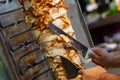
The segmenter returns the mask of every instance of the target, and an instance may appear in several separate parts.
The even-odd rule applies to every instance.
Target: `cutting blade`
[[[78,76],[78,71],[82,68],[80,68],[75,65],[70,61],[66,58],[62,56],[60,56],[60,57],[62,61],[63,66],[65,70],[67,78],[70,79],[72,79]]]
[[[91,53],[93,53],[93,51],[81,43],[75,39],[73,38],[62,30],[55,25],[51,22],[48,23],[48,24],[51,30],[57,34],[58,35],[63,35],[67,36],[70,40],[70,42],[75,49],[80,52],[80,55],[85,58],[88,58],[88,54]],[[82,53],[82,54],[81,55],[81,53]]]

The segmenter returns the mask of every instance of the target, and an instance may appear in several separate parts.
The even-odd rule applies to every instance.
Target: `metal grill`
[[[11,59],[13,62],[15,69],[20,80],[23,79],[23,80],[27,79],[32,80],[53,80],[53,76],[52,78],[50,71],[50,68],[48,68],[47,63],[41,51],[40,50],[39,45],[37,45],[34,37],[32,33],[32,31],[31,27],[27,24],[26,24],[24,19],[23,16],[24,14],[22,12],[22,6],[19,5],[19,7],[11,10],[5,11],[7,10],[1,11],[0,12],[0,30],[7,45],[7,47],[6,47],[9,52],[9,55]],[[0,0],[0,4],[3,4],[0,7],[0,10],[2,10],[1,8],[3,8],[2,6],[4,6],[8,1],[11,5],[11,3],[17,1],[15,0],[10,0],[6,1],[4,0]]]

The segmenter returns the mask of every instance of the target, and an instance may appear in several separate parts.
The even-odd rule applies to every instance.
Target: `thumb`
[[[93,53],[89,53],[88,55],[91,59],[92,57],[93,59],[94,55]]]
[[[83,75],[84,70],[79,70],[78,73],[79,74]]]

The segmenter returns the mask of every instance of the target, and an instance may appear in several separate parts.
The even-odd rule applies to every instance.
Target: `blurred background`
[[[87,23],[88,27],[89,30],[92,38],[95,45],[96,46],[97,46],[107,49],[108,51],[119,50],[120,48],[120,0],[79,0],[80,6],[81,4],[82,11]]]

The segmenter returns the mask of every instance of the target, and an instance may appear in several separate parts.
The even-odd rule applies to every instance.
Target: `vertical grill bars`
[[[9,11],[1,13],[0,14],[1,15],[2,15],[12,12],[13,12],[24,8],[22,7]]]
[[[39,46],[36,43],[34,39],[26,40],[24,39],[27,37],[27,36],[23,38],[23,42],[25,40],[25,42],[19,43],[19,40],[18,39],[14,39],[14,38],[18,37],[22,35],[31,34],[32,32],[31,28],[29,28],[23,31],[19,32],[19,29],[18,32],[15,34],[9,35],[9,32],[8,34],[7,31],[8,28],[8,32],[12,29],[14,31],[15,31],[17,26],[14,26],[17,25],[18,25],[22,23],[25,23],[25,20],[20,20],[13,23],[7,24],[9,25],[3,26],[3,25],[1,21],[3,19],[0,19],[0,27],[1,31],[3,34],[5,40],[7,44],[7,46],[11,56],[11,60],[12,58],[13,62],[15,65],[14,65],[18,71],[19,72],[18,75],[22,75],[22,76],[29,70],[41,64],[46,63],[46,61],[40,50]],[[38,54],[36,56],[40,55],[41,56],[43,57],[38,57],[42,59],[38,59],[36,62],[35,60],[31,61],[32,62],[27,65],[23,64],[25,65],[21,64],[22,59],[26,57],[26,60],[28,55],[36,54],[34,53]],[[46,66],[46,69],[42,71],[39,72],[38,70],[38,74],[33,75],[30,79],[31,80],[35,80],[42,75],[47,73],[52,69],[48,68],[47,64],[43,64]],[[24,7],[22,7],[9,11],[1,13],[0,12],[0,17],[7,14],[11,14],[15,12],[16,11],[20,10]],[[32,50],[26,51],[24,53],[24,50],[23,51],[20,55],[20,52],[19,54],[17,53],[23,49],[25,49],[30,45],[33,44],[35,45],[35,48],[30,49]],[[2,3],[6,3],[6,1],[4,0],[5,1],[0,1],[0,5]],[[19,45],[15,45],[17,44],[17,40],[18,40]],[[53,80],[53,78],[49,79],[51,80],[51,79]],[[20,26],[18,26],[18,27],[22,27]],[[8,0],[10,1],[12,0]],[[13,38],[13,41],[12,40]],[[17,47],[14,47],[15,46]]]

